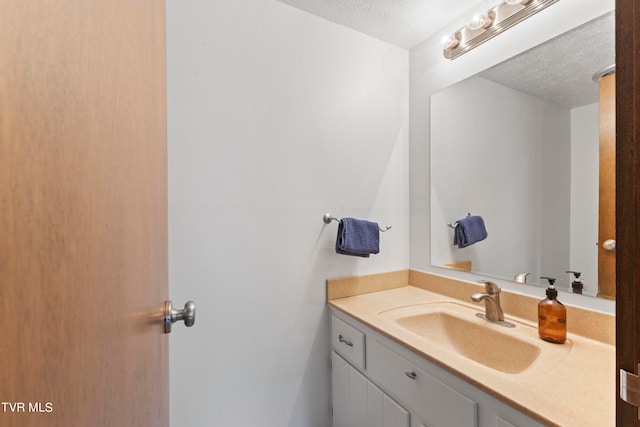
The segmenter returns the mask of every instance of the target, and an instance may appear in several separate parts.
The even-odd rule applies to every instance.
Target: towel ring
[[[325,224],[329,224],[334,220],[340,223],[341,221],[342,220],[335,217],[331,214],[326,212],[323,216],[323,220]],[[378,226],[380,232],[385,232],[392,228],[392,226],[391,225],[387,225],[384,229],[382,227]]]
[[[457,221],[452,225],[451,223],[447,223],[448,227],[453,228],[451,229],[455,229],[457,227],[458,223]],[[467,215],[467,217],[471,216],[471,213],[468,212]]]

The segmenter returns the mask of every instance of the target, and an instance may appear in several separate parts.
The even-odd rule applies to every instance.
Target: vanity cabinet
[[[378,426],[391,427],[542,427],[542,424],[469,383],[339,311],[333,310],[331,325],[332,359],[332,378],[334,427]],[[361,420],[367,420],[363,425]]]

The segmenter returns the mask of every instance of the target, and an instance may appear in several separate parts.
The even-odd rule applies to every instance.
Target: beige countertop
[[[359,280],[358,295],[334,298],[329,289],[332,284],[328,280],[328,301],[329,305],[349,315],[394,341],[458,376],[521,411],[545,424],[565,427],[604,426],[615,425],[615,345],[573,333],[569,330],[566,343],[561,345],[548,343],[538,339],[543,351],[554,352],[557,364],[539,369],[531,368],[517,374],[509,374],[492,369],[459,355],[452,355],[451,351],[439,346],[434,346],[379,313],[400,307],[446,302],[453,302],[483,311],[484,306],[425,289],[425,280],[421,280],[420,287],[405,285],[396,280],[391,289],[380,290],[378,285],[368,292]],[[511,316],[508,307],[503,307],[506,319],[520,325],[528,333],[537,335],[537,323],[523,317]],[[525,299],[520,305],[534,304],[534,312],[537,306],[535,300]],[[475,290],[474,285],[470,283],[470,290]],[[577,321],[570,317],[567,322]],[[609,318],[603,322],[609,324]]]

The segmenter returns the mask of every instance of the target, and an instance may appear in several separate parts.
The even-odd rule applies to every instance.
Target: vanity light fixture
[[[558,1],[559,0],[504,0],[503,2],[487,11],[487,13],[475,15],[471,21],[465,26],[458,30],[450,36],[443,39],[443,53],[446,58],[452,60],[465,53],[536,13]]]
[[[525,5],[531,2],[531,0],[505,0],[505,3],[509,5]]]

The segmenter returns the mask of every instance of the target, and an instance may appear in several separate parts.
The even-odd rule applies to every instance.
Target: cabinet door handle
[[[340,334],[339,337],[339,342],[343,343],[350,347],[353,347],[353,343],[350,341],[346,339]]]
[[[417,375],[415,371],[410,371],[412,372],[405,372],[405,375],[411,379],[414,380],[417,378]]]

